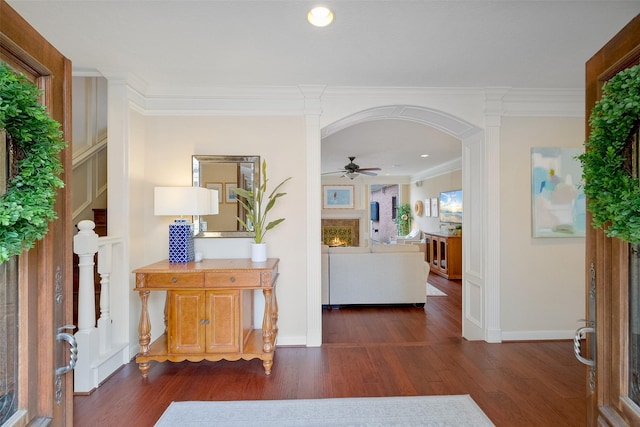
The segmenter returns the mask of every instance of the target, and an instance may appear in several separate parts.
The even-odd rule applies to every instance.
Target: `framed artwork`
[[[425,217],[430,217],[431,215],[431,200],[429,199],[425,199],[424,202],[424,213]]]
[[[228,203],[236,203],[237,201],[237,195],[234,190],[238,187],[236,183],[225,183],[225,202]]]
[[[354,185],[323,185],[323,209],[354,209]]]
[[[583,152],[583,148],[539,148],[533,147],[531,151],[531,166],[532,228],[532,237],[536,238],[551,237],[584,237],[586,233],[586,202],[581,183],[582,167],[576,157]]]
[[[431,197],[430,203],[431,201],[431,216],[433,217],[437,217],[439,216],[438,207],[438,198],[436,197],[432,198]]]
[[[223,202],[223,192],[222,183],[221,183],[209,182],[211,183],[206,183],[206,188],[209,189],[213,189],[218,191],[218,202],[219,204]]]

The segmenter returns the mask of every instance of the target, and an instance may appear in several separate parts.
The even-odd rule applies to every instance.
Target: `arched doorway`
[[[487,156],[488,151],[495,152],[498,140],[497,133],[486,143],[484,130],[466,121],[444,112],[425,107],[409,105],[389,105],[369,109],[358,112],[336,121],[321,129],[321,139],[345,128],[369,121],[391,119],[412,121],[433,127],[460,140],[462,144],[462,169],[465,213],[463,221],[464,236],[463,241],[463,336],[470,340],[485,340],[491,342],[499,341],[499,337],[493,336],[492,332],[500,329],[491,326],[498,323],[499,316],[497,271],[499,266],[499,252],[495,246],[495,239],[485,239],[496,225],[497,206],[486,202],[489,193],[488,188],[497,183],[497,176],[487,177],[488,173],[499,159],[498,155]],[[489,142],[492,150],[486,149]],[[488,276],[495,280],[487,280]]]

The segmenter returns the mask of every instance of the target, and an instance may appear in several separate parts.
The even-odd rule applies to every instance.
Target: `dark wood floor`
[[[237,400],[469,394],[497,426],[584,426],[586,422],[585,409],[585,369],[572,355],[572,341],[552,342],[487,344],[483,342],[469,342],[461,338],[461,296],[460,281],[448,281],[432,274],[429,280],[449,296],[428,298],[426,308],[351,308],[329,309],[323,312],[323,346],[319,348],[278,347],[271,376],[265,376],[260,361],[181,363],[153,363],[147,380],[142,379],[135,363],[130,363],[117,372],[90,396],[75,396],[74,401],[74,425],[83,427],[116,426],[153,426],[171,401],[202,400]]]

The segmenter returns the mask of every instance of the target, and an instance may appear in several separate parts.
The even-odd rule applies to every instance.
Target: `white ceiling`
[[[312,27],[305,20],[307,11],[319,2],[302,0],[64,0],[6,0],[9,4],[66,56],[72,60],[74,72],[94,72],[129,76],[144,83],[146,95],[221,86],[293,86],[301,84],[318,84],[330,86],[441,87],[584,88],[584,63],[640,11],[640,0],[495,1],[481,0],[339,0],[323,2],[335,11],[335,22],[327,28]],[[389,129],[372,122],[332,134],[326,141],[335,150],[323,150],[323,173],[348,164],[347,156],[354,155],[361,167],[381,166],[383,161],[398,165],[392,174],[413,174],[417,166],[406,158],[429,151],[425,163],[461,153],[447,148],[440,153],[437,132],[411,122],[387,123]],[[399,150],[390,152],[387,148],[391,141],[398,143]],[[435,147],[426,149],[424,140],[435,142]],[[402,170],[401,164],[411,164],[411,169]],[[419,148],[410,148],[419,140]]]

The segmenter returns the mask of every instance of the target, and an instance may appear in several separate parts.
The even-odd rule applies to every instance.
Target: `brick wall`
[[[399,199],[399,186],[394,184],[394,185],[385,186],[371,193],[371,201],[376,201],[379,203],[380,221],[372,223],[370,232],[371,240],[382,243],[386,243],[393,237],[397,236],[397,227],[395,222],[392,218],[392,200],[395,196],[397,202]]]

